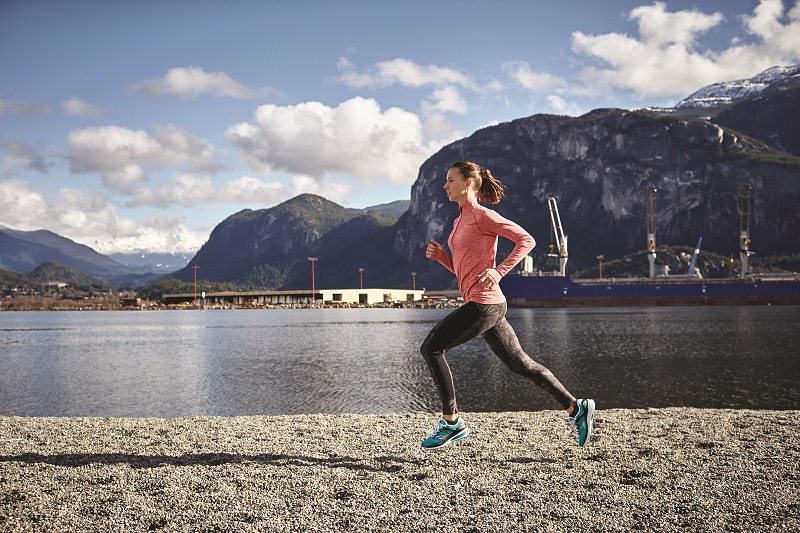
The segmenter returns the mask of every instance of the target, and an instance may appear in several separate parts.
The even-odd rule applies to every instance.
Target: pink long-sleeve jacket
[[[454,227],[448,239],[448,245],[452,253],[452,258],[441,247],[433,258],[455,274],[464,301],[485,304],[504,303],[506,300],[497,282],[528,254],[535,245],[534,239],[522,227],[480,204],[473,198],[461,207],[461,214],[454,222]],[[514,242],[515,246],[507,258],[498,265],[495,263],[499,235]],[[490,288],[485,287],[477,280],[487,269],[496,283]]]

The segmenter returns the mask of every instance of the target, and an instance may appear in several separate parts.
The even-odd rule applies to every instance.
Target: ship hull
[[[613,280],[594,280],[590,283],[576,282],[565,276],[524,276],[510,273],[501,280],[500,285],[510,307],[529,308],[560,307],[617,307],[640,306],[702,306],[725,305],[787,305],[800,304],[800,283],[796,280],[678,280],[664,279],[632,281],[623,279]]]

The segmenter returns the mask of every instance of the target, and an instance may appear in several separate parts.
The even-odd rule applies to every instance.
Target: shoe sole
[[[593,428],[593,421],[595,409],[595,401],[587,401],[586,411],[586,415],[587,435],[585,440],[583,444],[580,444],[580,446],[584,446],[590,442]]]
[[[422,446],[423,450],[430,451],[437,450],[442,448],[453,442],[460,440],[467,437],[470,433],[469,429],[465,427],[463,431],[459,433],[447,440],[435,446],[429,447]]]

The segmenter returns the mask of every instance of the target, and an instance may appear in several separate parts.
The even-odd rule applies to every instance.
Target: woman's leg
[[[483,337],[497,356],[514,372],[527,378],[548,392],[561,404],[564,409],[569,411],[574,407],[576,400],[566,389],[554,375],[551,371],[533,360],[524,352],[513,329],[504,317],[506,304],[501,304],[503,308],[503,317],[497,325],[483,333]]]
[[[423,343],[420,350],[428,365],[437,387],[442,404],[442,411],[445,418],[450,418],[458,412],[452,374],[445,358],[445,352],[478,336],[494,326],[503,315],[498,313],[495,305],[479,304],[472,302],[468,302],[445,317],[432,329]]]

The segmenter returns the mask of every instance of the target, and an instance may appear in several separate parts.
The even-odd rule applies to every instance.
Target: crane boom
[[[741,275],[743,278],[747,275],[748,269],[748,257],[754,253],[749,250],[749,246],[751,242],[750,237],[750,202],[751,184],[745,183],[741,186],[740,195],[740,247]]]
[[[650,264],[650,278],[655,278],[656,242],[656,220],[655,197],[657,190],[655,186],[651,185],[648,187],[647,204],[647,236],[648,242],[647,246],[648,260]]]
[[[697,259],[700,249],[702,241],[702,237],[700,237],[696,247],[693,254],[689,268],[688,273],[689,276],[695,276],[695,270]],[[698,277],[702,277],[699,274]]]
[[[548,197],[548,203],[552,227],[558,253],[557,255],[559,259],[559,271],[560,275],[565,276],[566,264],[568,260],[568,256],[567,237],[564,233],[559,214],[555,198],[552,195]]]

